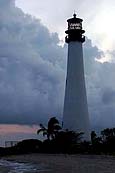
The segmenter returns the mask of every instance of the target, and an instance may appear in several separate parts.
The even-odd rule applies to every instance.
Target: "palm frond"
[[[56,124],[54,127],[54,130],[61,130],[62,129],[60,125]]]
[[[42,129],[46,129],[44,125],[42,124],[40,124],[40,128]]]
[[[43,134],[43,136],[46,136],[47,135],[47,131],[44,131]]]
[[[38,129],[37,131],[37,135],[38,134],[44,131],[43,129]]]

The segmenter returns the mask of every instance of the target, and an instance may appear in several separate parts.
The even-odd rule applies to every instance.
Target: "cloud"
[[[57,116],[60,120],[62,117],[64,94],[64,91],[66,74],[67,50],[67,45],[64,45],[64,47],[59,46],[60,41],[57,33],[51,33],[41,22],[41,21],[29,15],[23,13],[21,9],[17,8],[14,0],[0,0],[0,123],[35,124],[39,124],[39,122],[46,122],[50,116]],[[112,126],[115,121],[114,114],[114,99],[115,101],[114,92],[115,83],[114,80],[114,62],[99,63],[94,59],[99,59],[103,57],[104,53],[95,46],[92,46],[92,42],[87,37],[84,46],[84,58],[85,72],[88,101],[91,123],[93,127]],[[114,51],[109,53],[114,57]]]
[[[115,90],[113,90],[110,88],[106,88],[104,92],[103,93],[102,100],[105,105],[109,105],[113,103],[115,104]]]
[[[114,56],[112,56],[114,53],[114,51],[112,51],[111,54],[112,61],[111,62],[99,63],[99,62],[94,60],[96,57],[93,57],[93,60],[90,58],[92,58],[92,57],[85,59],[86,73],[86,81],[88,100],[89,110],[91,122],[92,127],[99,128],[114,127],[115,121],[115,115],[114,117],[115,111],[114,105],[115,103],[115,84],[114,77],[115,69]],[[103,57],[103,52],[100,52],[100,56]],[[98,58],[100,59],[99,55],[98,53]],[[94,51],[92,48],[91,51],[92,49],[94,53]]]
[[[42,25],[40,21],[35,19],[28,15],[25,15],[20,9],[15,7],[14,1],[2,1],[1,2],[3,10],[0,10],[0,68],[0,123],[37,123],[42,120],[48,115],[61,114],[63,98],[64,83],[62,83],[65,75],[65,65],[66,61],[65,56],[65,49],[58,45],[59,41],[57,33],[50,33],[46,27]],[[5,11],[6,11],[7,9],[7,15]]]

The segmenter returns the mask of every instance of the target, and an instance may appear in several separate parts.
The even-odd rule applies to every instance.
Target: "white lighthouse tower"
[[[63,115],[63,128],[66,129],[78,132],[84,132],[84,139],[86,140],[90,140],[89,123],[88,109],[87,102],[86,92],[84,74],[83,54],[82,44],[85,40],[85,36],[81,35],[86,32],[83,30],[82,29],[82,19],[76,17],[76,13],[75,15],[74,13],[73,18],[67,20],[68,24],[68,30],[64,32],[67,34],[67,35],[65,39],[66,43],[68,43],[68,54],[67,73],[66,83],[65,94],[64,106]]]

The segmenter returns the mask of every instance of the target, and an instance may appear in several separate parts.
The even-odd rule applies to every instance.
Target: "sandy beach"
[[[31,155],[27,155],[13,156],[3,158],[6,159],[13,162],[13,161],[20,162],[35,164],[37,168],[38,167],[41,168],[41,172],[40,170],[33,173],[43,172],[42,173],[82,173],[115,173],[115,157],[111,156],[104,156],[86,155],[59,155],[41,154],[29,154]],[[0,171],[0,172],[5,173],[7,172],[4,172]]]
[[[8,173],[10,170],[10,168],[2,167],[0,165],[0,173]]]

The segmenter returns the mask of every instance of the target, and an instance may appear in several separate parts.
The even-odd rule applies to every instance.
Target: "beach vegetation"
[[[43,136],[47,136],[42,141],[37,139],[26,139],[17,143],[15,146],[7,147],[1,147],[0,150],[0,156],[16,154],[38,153],[55,153],[74,154],[108,154],[115,155],[115,128],[108,128],[104,129],[99,133],[98,134],[94,131],[91,132],[91,141],[85,141],[83,137],[84,133],[80,132],[71,131],[67,129],[63,129],[56,117],[51,117],[53,118],[50,118],[46,126],[40,123],[40,127],[37,131],[38,136],[41,132]]]
[[[37,134],[38,134],[42,132],[43,134],[43,136],[47,136],[47,139],[50,140],[55,139],[59,131],[62,129],[60,125],[59,126],[59,121],[54,117],[52,117],[48,122],[47,127],[46,127],[42,124],[40,124],[40,129],[38,129]]]

